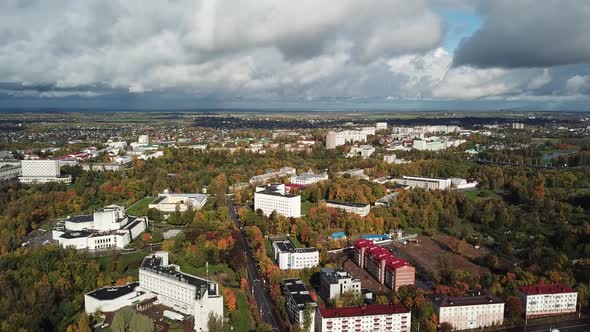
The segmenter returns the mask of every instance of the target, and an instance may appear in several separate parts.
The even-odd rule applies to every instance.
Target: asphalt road
[[[510,328],[494,330],[494,331],[517,332],[550,332],[554,330],[559,330],[559,332],[590,332],[590,318],[583,318],[579,319],[574,319],[550,323],[545,321],[542,323],[530,323],[526,326],[523,326]]]
[[[266,284],[263,282],[263,278],[259,270],[256,262],[246,239],[245,233],[241,228],[241,224],[237,217],[236,211],[232,200],[228,199],[228,205],[229,215],[232,220],[240,230],[240,236],[239,243],[246,256],[246,262],[248,282],[251,286],[251,290],[260,312],[263,321],[270,324],[274,331],[285,331],[288,329],[283,326],[282,321],[274,307],[270,295],[265,288]]]

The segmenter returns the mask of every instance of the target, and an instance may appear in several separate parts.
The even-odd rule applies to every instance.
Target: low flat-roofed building
[[[351,149],[346,155],[347,158],[360,157],[365,158],[365,159],[369,157],[374,153],[376,149],[371,145],[362,145],[360,146],[355,146],[351,147]]]
[[[269,181],[280,178],[290,176],[296,174],[296,169],[291,167],[283,167],[278,170],[270,170],[263,174],[254,176],[250,178],[249,183],[253,185],[258,185],[266,183]]]
[[[286,310],[292,323],[296,323],[303,327],[305,324],[305,313],[306,307],[316,307],[317,305],[311,296],[309,291],[302,281],[299,279],[286,279],[281,282],[281,288],[283,293],[286,298]],[[315,309],[311,309],[309,313],[310,317],[309,318],[310,322],[309,326],[310,330],[314,328]]]
[[[84,299],[85,312],[89,314],[93,314],[99,310],[102,312],[114,312],[126,306],[129,306],[156,296],[140,289],[139,286],[139,282],[133,282],[120,286],[106,286],[95,290],[85,294]]]
[[[360,279],[353,278],[348,272],[341,270],[336,270],[325,267],[320,270],[320,296],[327,301],[331,301],[335,300],[344,293],[349,292],[360,294],[361,292],[361,283]]]
[[[273,250],[273,254],[274,258],[277,262],[279,269],[284,270],[309,268],[313,268],[319,264],[319,251],[315,248],[311,247],[307,248],[296,248],[290,240],[285,236],[271,236],[270,239]]]
[[[577,299],[578,293],[566,285],[560,284],[535,284],[537,285],[523,286],[518,288],[520,297],[525,308],[525,314],[527,318],[534,318],[548,316],[567,314],[576,312]]]
[[[191,193],[172,193],[168,190],[164,190],[164,192],[160,193],[155,201],[149,204],[149,208],[153,208],[165,213],[171,213],[176,211],[177,208],[181,212],[187,211],[188,209],[199,210],[207,203],[207,194]]]
[[[354,307],[330,308],[317,308],[316,331],[321,332],[369,331],[378,332],[407,332],[411,331],[411,311],[400,304],[376,304]]]
[[[408,186],[412,188],[421,188],[427,190],[446,190],[451,188],[451,179],[436,178],[432,178],[409,176],[402,176],[402,178],[395,178],[390,180],[393,182]]]
[[[467,296],[453,297],[445,295],[433,294],[428,297],[434,305],[435,312],[439,318],[439,324],[450,323],[454,330],[462,330],[489,327],[502,324],[504,317],[504,302],[500,299],[483,291],[476,291]]]
[[[290,182],[297,185],[301,185],[303,186],[308,185],[322,181],[328,180],[328,175],[326,171],[322,172],[324,173],[315,174],[311,169],[306,172],[300,175],[292,175],[291,178]]]
[[[370,212],[370,204],[360,203],[346,202],[342,202],[331,200],[325,200],[326,207],[329,207],[338,209],[343,210],[349,213],[353,213],[363,217],[367,216]]]
[[[19,165],[7,165],[0,167],[0,180],[9,180],[17,178],[22,175],[22,167]]]

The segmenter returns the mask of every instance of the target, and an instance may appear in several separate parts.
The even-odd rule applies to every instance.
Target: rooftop
[[[78,223],[85,222],[89,222],[93,221],[93,215],[79,215],[81,216],[77,216],[69,217],[67,220],[70,222]]]
[[[343,202],[332,200],[326,200],[326,203],[331,204],[344,206],[355,207],[364,208],[362,207],[366,207],[370,204],[361,203],[349,202]]]
[[[568,286],[561,284],[538,284],[536,285],[526,286],[522,286],[517,288],[522,292],[527,295],[550,294],[571,293],[576,292]]]
[[[442,295],[434,294],[428,296],[435,305],[439,307],[462,306],[480,305],[489,304],[497,304],[504,303],[501,299],[486,292],[478,292],[473,295],[458,297],[451,297],[446,295]]]
[[[376,304],[374,305],[369,305],[354,307],[332,308],[319,308],[320,313],[323,318],[351,317],[359,316],[382,315],[401,314],[411,312],[401,304],[394,305],[388,304],[387,305],[381,304]]]
[[[109,286],[98,289],[86,294],[91,297],[95,298],[99,300],[112,300],[128,294],[134,292],[137,287],[139,286],[139,282],[134,282],[121,286]]]

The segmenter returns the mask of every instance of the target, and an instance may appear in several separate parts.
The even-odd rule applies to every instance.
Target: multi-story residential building
[[[285,184],[274,184],[260,187],[256,187],[254,195],[254,207],[255,211],[259,209],[267,216],[271,215],[273,211],[286,217],[292,217],[297,218],[301,217],[301,199],[300,195],[287,194],[285,191]]]
[[[434,294],[429,297],[434,306],[435,312],[439,318],[439,324],[448,323],[452,326],[453,330],[462,330],[480,328],[503,324],[504,315],[504,302],[500,299],[485,292],[480,291],[474,292],[467,296],[453,297],[445,295]]]
[[[167,252],[157,252],[152,255],[145,257],[142,263],[139,272],[139,281],[141,289],[148,291],[156,295],[160,303],[181,313],[194,316],[194,327],[195,331],[208,331],[207,325],[210,313],[223,318],[223,298],[218,284],[212,281],[197,277],[181,272],[177,265],[169,264]]]
[[[524,123],[512,123],[512,129],[524,129]]]
[[[388,305],[377,304],[373,305],[365,305],[358,307],[328,308],[317,308],[316,331],[321,332],[336,332],[359,331],[390,332],[407,332],[411,331],[411,311],[399,304],[395,305],[387,304]]]
[[[377,122],[375,126],[375,129],[378,130],[383,130],[387,129],[387,122]]]
[[[17,178],[22,175],[22,169],[21,165],[7,165],[0,167],[0,180],[8,180]]]
[[[390,288],[397,291],[402,285],[415,285],[415,268],[408,262],[395,256],[388,250],[382,247],[376,245],[370,240],[361,239],[354,242],[354,261],[360,268],[364,268],[370,274],[380,283],[385,285]]]
[[[326,207],[334,208],[346,211],[348,213],[353,213],[363,217],[367,216],[370,212],[370,204],[361,203],[347,202],[340,202],[332,200],[325,200]]]
[[[375,127],[367,127],[359,130],[351,130],[335,132],[329,132],[326,136],[326,149],[333,149],[339,146],[344,145],[348,143],[355,142],[365,142],[368,135],[375,135]]]
[[[525,314],[527,318],[532,318],[572,313],[576,312],[577,298],[578,293],[566,285],[560,284],[536,284],[538,285],[524,286],[519,287],[519,295],[525,307]]]
[[[52,238],[57,241],[61,246],[66,247],[72,246],[78,249],[86,249],[91,250],[115,248],[122,249],[147,229],[148,223],[147,218],[140,218],[126,215],[122,206],[114,205],[110,205],[94,212],[92,215],[85,215],[69,217],[63,222],[58,223],[52,231]]]
[[[352,149],[347,153],[346,157],[348,158],[359,157],[359,156],[365,159],[369,157],[375,152],[375,148],[371,145],[362,145],[358,146],[354,146],[350,148]]]
[[[325,267],[321,269],[320,278],[320,296],[327,301],[332,301],[337,299],[341,294],[349,292],[361,294],[361,283],[360,279],[353,278],[350,274],[342,270],[336,270]]]
[[[274,259],[275,259],[278,265],[281,270],[312,268],[319,264],[319,251],[315,248],[311,247],[307,248],[296,248],[290,240],[285,236],[274,236],[270,238],[272,246]]]
[[[283,167],[277,171],[273,170],[268,171],[264,174],[254,176],[250,178],[249,183],[254,185],[258,185],[266,183],[272,180],[284,177],[288,177],[296,174],[296,169],[291,167]]]
[[[188,209],[199,210],[207,203],[207,194],[189,193],[172,193],[167,189],[158,195],[158,198],[153,202],[149,204],[149,208],[153,208],[165,213],[171,213],[176,211],[177,209],[181,212],[187,211]]]
[[[311,169],[307,172],[300,175],[295,175],[295,174],[291,176],[291,183],[298,185],[302,185],[303,186],[308,185],[322,181],[328,180],[328,175],[326,171],[322,172],[324,173],[315,174]]]
[[[307,324],[309,330],[313,329],[315,325],[315,308],[317,305],[311,296],[309,291],[302,281],[299,279],[286,279],[281,282],[281,287],[283,294],[286,298],[286,310],[291,322],[298,324],[302,327],[306,327]]]
[[[60,160],[22,160],[22,176],[19,177],[19,181],[23,183],[46,183],[50,182],[71,183],[71,176],[61,176],[60,164]]]
[[[422,188],[428,190],[445,190],[450,189],[452,183],[451,179],[430,178],[422,177],[406,176],[402,176],[402,178],[395,178],[390,180],[399,184],[408,186],[412,188]]]

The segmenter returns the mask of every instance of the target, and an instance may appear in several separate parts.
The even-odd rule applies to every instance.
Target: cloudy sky
[[[588,109],[590,102],[590,1],[584,0],[361,0],[152,0],[1,0],[0,5],[0,107],[176,108],[231,107],[309,108],[458,109]]]

